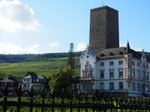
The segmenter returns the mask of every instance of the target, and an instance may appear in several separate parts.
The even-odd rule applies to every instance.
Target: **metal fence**
[[[124,96],[120,97],[115,96],[112,94],[108,94],[96,92],[92,94],[84,93],[77,93],[62,91],[63,92],[59,94],[54,92],[54,90],[51,94],[50,92],[48,93],[43,90],[41,92],[35,93],[34,91],[28,92],[27,91],[23,92],[22,92],[20,87],[18,90],[15,96],[9,96],[10,90],[6,89],[8,88],[6,86],[4,90],[1,90],[3,94],[2,99],[0,102],[0,106],[2,107],[2,111],[5,112],[7,112],[7,109],[10,107],[14,107],[16,108],[16,112],[21,112],[22,107],[26,107],[30,110],[27,111],[33,112],[34,107],[35,108],[40,108],[38,109],[42,112],[89,112],[125,112],[130,111],[137,112],[141,111],[148,112],[150,111],[150,98],[142,98],[122,97]],[[18,100],[15,101],[12,101],[8,100],[10,97],[14,97]],[[24,98],[28,98],[28,101],[24,100],[25,101],[21,100]],[[38,98],[38,102],[36,99],[36,98]]]

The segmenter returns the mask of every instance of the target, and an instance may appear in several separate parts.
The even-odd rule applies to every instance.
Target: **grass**
[[[17,77],[20,78],[24,77],[28,71],[37,73],[39,75],[43,75],[47,77],[51,75],[56,73],[59,68],[63,68],[67,66],[67,57],[63,58],[52,58],[47,61],[41,61],[29,62],[13,63],[0,63],[0,73],[5,74],[7,75],[3,76],[5,75],[0,75],[1,78],[7,77],[8,75],[12,75]],[[76,73],[79,74],[79,61],[79,57],[75,57],[76,64],[78,67],[76,70]]]

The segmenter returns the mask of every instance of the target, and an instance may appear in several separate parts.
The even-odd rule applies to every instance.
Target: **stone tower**
[[[107,6],[103,6],[105,7],[96,8],[91,10],[90,21],[90,41],[89,43],[90,47],[94,52],[96,54],[105,49],[110,48],[114,48],[119,47],[119,32],[118,15],[118,11]]]

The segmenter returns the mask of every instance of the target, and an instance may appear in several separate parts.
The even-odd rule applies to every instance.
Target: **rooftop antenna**
[[[102,8],[104,5],[104,1],[102,0]]]

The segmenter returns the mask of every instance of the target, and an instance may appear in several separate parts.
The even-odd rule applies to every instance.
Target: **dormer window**
[[[111,53],[110,53],[111,56],[115,54]]]
[[[122,53],[124,52],[119,52],[120,55],[124,54]]]
[[[104,54],[100,54],[101,58],[102,57],[106,56]]]

